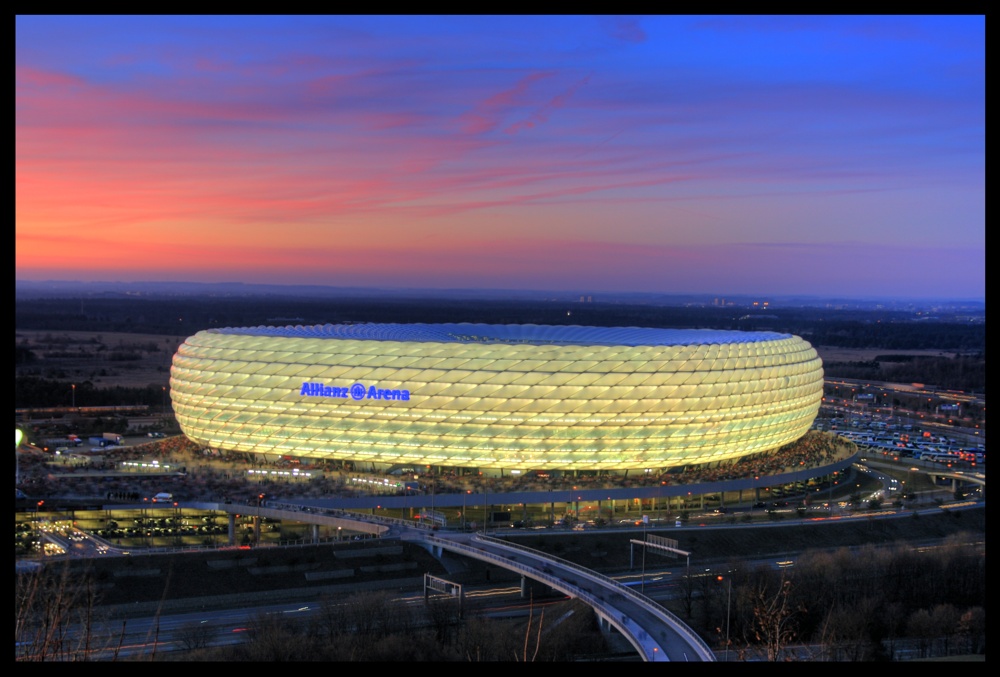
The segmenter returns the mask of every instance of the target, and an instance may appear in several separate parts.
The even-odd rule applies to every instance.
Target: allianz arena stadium
[[[823,393],[823,365],[812,345],[795,335],[767,332],[564,326],[458,324],[362,324],[210,329],[186,339],[174,357],[170,380],[172,405],[184,433],[195,442],[220,450],[343,460],[382,470],[405,464],[519,471],[551,469],[607,470],[660,469],[729,460],[781,447],[805,435],[818,412]]]

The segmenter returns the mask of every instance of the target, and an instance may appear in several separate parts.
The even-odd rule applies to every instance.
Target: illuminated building
[[[727,460],[780,447],[801,437],[811,427],[823,395],[823,364],[809,343],[793,335],[765,332],[564,326],[457,324],[362,324],[210,329],[186,339],[174,357],[170,380],[173,409],[187,437],[220,450],[348,460],[384,468],[402,464],[519,470],[544,469],[656,469]]]

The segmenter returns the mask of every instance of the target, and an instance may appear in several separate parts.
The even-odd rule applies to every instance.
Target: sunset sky
[[[985,299],[985,17],[981,16],[395,16],[17,16],[16,26],[16,279],[25,280],[237,282],[399,288],[473,288],[729,294],[793,294],[901,298]]]

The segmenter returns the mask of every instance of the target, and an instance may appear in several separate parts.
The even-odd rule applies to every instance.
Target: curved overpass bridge
[[[412,529],[402,535],[403,540],[417,542],[439,555],[444,550],[474,558],[514,571],[550,586],[568,596],[583,601],[593,609],[604,632],[613,628],[622,634],[645,661],[714,661],[715,657],[711,649],[699,636],[677,617],[649,598],[608,577],[570,562],[530,548],[480,534],[449,533],[445,534]]]

